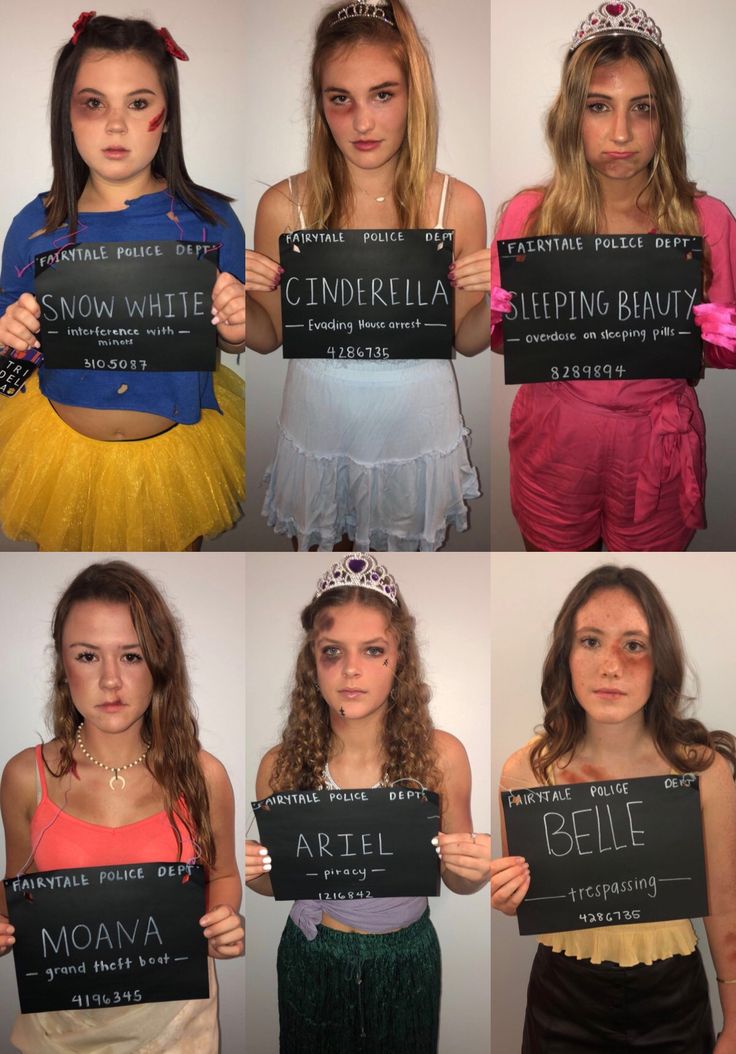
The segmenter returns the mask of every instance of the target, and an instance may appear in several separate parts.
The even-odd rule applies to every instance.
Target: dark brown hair
[[[644,573],[632,567],[603,565],[586,574],[567,596],[555,621],[551,642],[543,667],[541,692],[545,710],[542,734],[530,751],[530,763],[537,778],[543,783],[559,759],[570,758],[585,734],[586,714],[573,695],[569,661],[577,611],[597,592],[610,589],[623,589],[640,605],[647,620],[654,668],[652,692],[644,711],[644,719],[660,754],[679,772],[702,771],[710,766],[717,751],[724,756],[736,773],[736,742],[731,734],[721,730],[711,732],[699,721],[684,716],[684,709],[693,701],[683,694],[686,666],[683,648],[676,623],[660,591]]]
[[[413,778],[429,789],[440,791],[442,783],[433,742],[433,724],[429,710],[430,688],[424,681],[415,636],[415,621],[399,595],[397,605],[375,591],[360,587],[348,586],[333,589],[316,598],[302,611],[301,620],[304,637],[297,659],[290,709],[270,781],[273,790],[305,788],[315,789],[323,786],[323,771],[329,757],[332,740],[329,710],[316,684],[317,672],[313,645],[328,608],[356,604],[377,610],[385,616],[389,633],[393,634],[398,646],[398,659],[389,705],[386,711],[383,741],[384,771],[389,782]]]
[[[176,61],[168,52],[163,40],[151,23],[145,20],[98,16],[91,19],[75,44],[69,41],[62,47],[57,56],[52,89],[50,113],[53,183],[46,201],[46,232],[54,231],[66,223],[75,234],[78,220],[78,202],[88,178],[89,170],[78,151],[72,134],[70,110],[73,89],[80,64],[87,51],[94,49],[116,53],[135,51],[149,61],[157,71],[165,95],[167,133],[162,136],[159,149],[152,163],[152,174],[166,181],[168,191],[209,223],[223,222],[202,198],[203,192],[225,202],[232,199],[196,184],[191,180],[184,162],[178,73]]]
[[[208,793],[198,756],[200,746],[179,627],[164,598],[150,579],[131,564],[118,560],[89,565],[73,579],[57,603],[52,624],[52,633],[56,652],[50,706],[51,722],[54,734],[60,745],[60,764],[56,776],[62,776],[72,770],[76,731],[83,719],[72,701],[62,659],[62,637],[65,622],[73,606],[84,601],[98,601],[123,604],[128,607],[141,649],[153,681],[152,700],[144,718],[142,735],[150,744],[145,764],[163,791],[165,810],[176,836],[180,856],[182,849],[181,838],[174,821],[175,814],[187,828],[193,841],[200,848],[202,860],[209,866],[214,865],[216,852],[210,819]],[[185,804],[189,816],[182,815],[181,802]]]

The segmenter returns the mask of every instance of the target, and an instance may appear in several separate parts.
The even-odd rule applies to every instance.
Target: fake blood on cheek
[[[163,123],[165,119],[166,115],[166,109],[164,108],[158,115],[149,122],[148,129],[149,132],[153,132],[159,129]]]

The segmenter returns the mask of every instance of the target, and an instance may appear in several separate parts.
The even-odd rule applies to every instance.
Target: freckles
[[[149,132],[154,132],[163,124],[166,117],[166,107],[160,113],[149,122],[148,129]]]

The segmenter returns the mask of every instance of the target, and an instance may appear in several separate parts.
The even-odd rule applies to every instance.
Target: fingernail
[[[264,864],[263,867],[263,871],[268,873],[271,869],[272,864],[268,863],[270,864]]]
[[[435,846],[436,846],[439,844],[438,839],[439,838],[435,837],[431,840],[431,844]]]
[[[441,855],[441,849],[438,847],[437,846],[435,850],[438,855]]]
[[[266,864],[270,865],[272,862],[272,860],[270,856],[266,856],[263,860],[263,864],[266,865]]]
[[[279,267],[279,269],[278,269],[280,274],[284,274],[285,273],[285,269],[283,267]]]
[[[218,315],[214,315],[211,320],[212,324],[217,326],[220,322],[219,316]]]
[[[268,856],[268,851],[266,848],[262,848],[257,852],[262,856]]]

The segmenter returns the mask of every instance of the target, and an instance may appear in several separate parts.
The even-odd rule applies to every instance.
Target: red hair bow
[[[157,30],[157,32],[164,42],[168,53],[181,61],[189,61],[189,57],[176,43],[167,29],[163,27]]]
[[[78,18],[73,24],[74,33],[71,39],[71,43],[75,46],[78,42],[79,38],[86,28],[88,24],[96,15],[96,11],[91,11],[87,12],[82,12]]]

